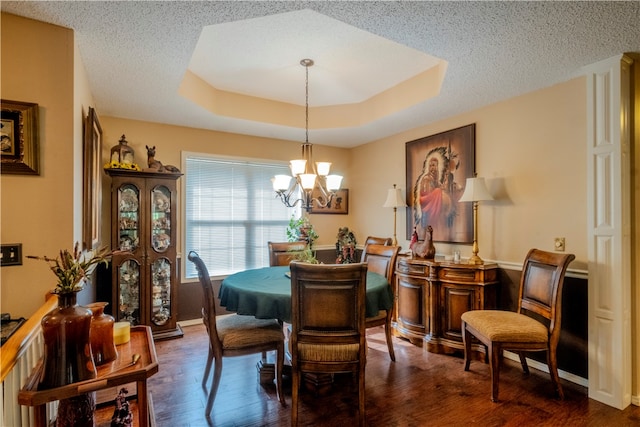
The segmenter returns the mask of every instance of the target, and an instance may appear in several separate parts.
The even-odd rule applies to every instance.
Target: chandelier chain
[[[305,142],[308,143],[309,141],[309,81],[308,77],[309,73],[309,65],[305,65],[306,76],[305,85],[306,90],[305,97],[305,131],[306,129],[305,138]]]

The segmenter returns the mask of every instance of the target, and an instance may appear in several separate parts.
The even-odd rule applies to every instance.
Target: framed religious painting
[[[3,99],[1,103],[0,126],[0,148],[1,156],[0,173],[5,174],[39,175],[38,104],[34,103],[5,100]]]
[[[406,226],[407,240],[411,240],[415,231],[419,240],[424,240],[427,227],[431,226],[433,230],[433,241],[438,242],[471,244],[473,240],[473,220],[472,203],[459,202],[467,179],[475,176],[475,123],[412,141],[406,143],[407,222]]]
[[[100,217],[102,204],[101,159],[102,130],[95,109],[89,107],[87,116],[84,123],[83,160],[83,245],[86,250],[98,249],[100,245]]]

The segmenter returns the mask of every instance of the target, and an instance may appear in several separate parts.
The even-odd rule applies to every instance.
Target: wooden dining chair
[[[565,273],[568,266],[575,258],[574,254],[553,253],[531,248],[525,259],[521,277],[517,312],[494,310],[473,310],[461,314],[464,349],[464,370],[468,372],[471,359],[471,341],[474,336],[485,346],[490,366],[492,388],[491,401],[498,402],[499,369],[503,350],[510,350],[518,353],[524,373],[529,374],[525,351],[546,351],[550,376],[556,392],[561,400],[564,396],[557,370],[556,351],[560,335],[562,293]]]
[[[302,372],[319,373],[351,373],[357,377],[358,389],[358,418],[360,427],[365,425],[365,375],[366,353],[365,302],[367,265],[362,263],[344,264],[311,264],[294,261],[290,264],[291,274],[292,332],[290,345],[292,356],[292,414],[291,423],[294,427],[298,421],[298,399]]]
[[[363,250],[361,254],[361,262],[364,262],[364,259],[365,249],[367,245],[372,244],[383,245],[388,246],[392,245],[392,238],[388,237],[384,237],[368,236],[365,241],[364,244]]]
[[[393,290],[393,280],[397,256],[401,246],[388,246],[377,244],[367,244],[364,249],[362,258],[362,262],[368,262],[368,270],[384,276],[390,284]],[[376,316],[366,318],[366,328],[370,328],[380,326],[384,326],[386,339],[389,355],[392,361],[395,361],[395,354],[393,345],[391,324],[393,312],[393,305],[392,308],[387,310],[380,310]]]
[[[295,241],[293,242],[268,242],[269,260],[270,266],[286,266],[299,255],[307,248],[307,241]]]
[[[195,264],[203,291],[202,316],[209,338],[209,350],[201,386],[206,389],[206,382],[208,378],[213,364],[214,364],[214,372],[205,411],[205,416],[209,417],[220,381],[222,372],[223,358],[257,353],[275,350],[276,354],[275,379],[277,396],[282,405],[286,405],[282,389],[282,375],[284,363],[284,336],[282,327],[275,319],[271,320],[256,319],[255,317],[232,314],[217,317],[215,309],[215,296],[207,267],[195,251],[190,251],[187,258]]]

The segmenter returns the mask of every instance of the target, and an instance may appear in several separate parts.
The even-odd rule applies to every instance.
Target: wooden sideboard
[[[460,316],[464,312],[475,309],[495,309],[499,283],[497,279],[497,264],[472,265],[460,263],[431,261],[403,256],[398,257],[395,274],[395,287],[396,303],[393,326],[396,335],[407,339],[414,344],[424,346],[429,352],[444,353],[451,353],[463,351]],[[482,345],[478,343],[473,345],[474,350],[485,352]]]

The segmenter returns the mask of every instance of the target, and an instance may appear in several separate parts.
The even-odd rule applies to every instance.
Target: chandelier
[[[272,180],[274,190],[287,207],[294,207],[299,203],[309,213],[314,203],[320,207],[328,207],[341,184],[342,176],[336,175],[329,175],[331,162],[321,162],[313,163],[312,156],[312,145],[309,141],[309,99],[308,68],[314,65],[314,61],[310,59],[301,59],[300,64],[305,67],[306,77],[305,86],[306,92],[305,111],[306,117],[305,130],[305,141],[302,145],[302,158],[290,161],[291,176],[287,175],[276,175]]]

